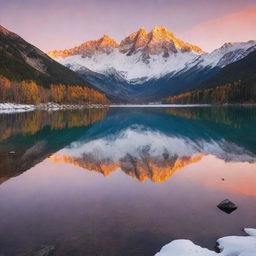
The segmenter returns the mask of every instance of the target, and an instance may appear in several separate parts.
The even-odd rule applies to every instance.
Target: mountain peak
[[[104,47],[117,48],[118,46],[118,45],[115,40],[109,37],[109,36],[105,34],[98,40],[98,44],[102,47]]]
[[[117,48],[120,46],[116,43],[117,42],[108,36],[108,35],[104,34],[100,39],[87,41],[76,47],[70,49],[64,50],[54,50],[47,53],[49,56],[53,58],[66,57],[74,55],[81,55],[84,57],[91,57],[96,53],[104,53],[109,54],[114,50],[112,49]]]
[[[120,44],[120,51],[129,55],[135,54],[139,51],[143,51],[143,58],[146,59],[151,55],[157,55],[162,54],[162,56],[167,57],[172,53],[176,53],[179,51],[184,52],[188,52],[192,51],[192,52],[200,54],[204,53],[200,48],[192,44],[186,43],[179,39],[175,37],[173,33],[169,31],[166,27],[160,26],[156,26],[148,33],[144,28],[140,28],[138,31],[131,34],[123,40]]]
[[[98,40],[101,41],[115,41],[111,38],[106,34],[105,34]]]
[[[173,33],[168,30],[168,29],[164,27],[159,27],[157,26],[153,28],[150,33],[151,40],[158,41],[172,41],[176,39]]]
[[[243,49],[249,49],[251,47],[255,48],[256,41],[252,40],[245,42],[229,42],[225,43],[219,48],[214,50],[213,53],[215,52],[226,51],[236,50]]]
[[[0,33],[4,34],[6,36],[18,37],[19,36],[14,33],[8,30],[4,27],[0,25]]]
[[[114,40],[105,34],[98,40],[87,41],[80,45],[71,49],[62,51],[53,51],[48,53],[48,55],[54,58],[62,57],[66,57],[72,55],[81,55],[84,57],[90,57],[97,53],[105,53],[109,54],[115,49],[119,49],[120,52],[125,54],[129,56],[137,53],[141,51],[142,58],[146,60],[151,55],[161,55],[164,57],[168,57],[170,54],[179,52],[190,52],[190,51],[201,54],[203,52],[199,47],[186,43],[179,39],[175,37],[173,33],[169,31],[166,27],[156,26],[148,33],[143,26],[137,31],[132,33],[121,41],[120,45]]]
[[[143,34],[147,33],[146,29],[144,27],[140,27],[142,28],[138,28],[140,29],[136,32],[139,33],[143,33]]]
[[[145,28],[141,27],[137,32],[134,32],[127,37],[123,40],[121,41],[120,46],[120,52],[125,53],[126,53],[129,55],[133,54],[133,52],[140,48],[144,47],[148,40],[148,34]]]
[[[0,32],[7,35],[8,34],[13,33],[11,32],[2,26],[0,24]]]
[[[232,42],[226,42],[228,43],[224,43],[221,47],[220,49],[223,49],[228,48],[234,45],[236,43]]]
[[[167,37],[168,36],[170,38],[174,38],[174,34],[170,32],[167,28],[162,26],[163,27],[155,26],[151,31],[152,34],[154,35]]]

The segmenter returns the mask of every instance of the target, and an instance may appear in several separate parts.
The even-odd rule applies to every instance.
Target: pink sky
[[[236,13],[231,14],[226,16],[204,22],[187,31],[181,33],[181,37],[186,40],[192,43],[197,44],[202,47],[207,51],[211,51],[211,50],[221,46],[226,42],[234,42],[243,41],[256,40],[256,8],[252,8],[247,10]]]
[[[256,4],[255,0],[185,0],[69,0],[0,0],[0,24],[10,30],[15,32],[31,43],[45,51],[68,48],[75,46],[85,41],[100,38],[103,34],[107,34],[113,38],[118,42],[132,32],[136,31],[139,27],[144,27],[148,30],[155,26],[165,26],[177,36],[185,40],[193,43],[208,51],[218,47],[226,41],[246,41],[250,39],[256,39],[254,26],[256,17],[255,12]]]

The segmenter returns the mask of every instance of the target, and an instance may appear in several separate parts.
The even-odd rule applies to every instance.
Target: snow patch
[[[245,228],[244,230],[248,235],[252,236],[256,236],[256,229],[249,228]]]
[[[37,110],[56,111],[60,110],[71,109],[75,109],[94,108],[101,108],[106,107],[106,106],[99,104],[91,104],[79,105],[73,104],[75,105],[59,104],[51,102],[47,103],[36,105],[23,104],[9,103],[0,103],[0,114],[7,114],[25,112]]]
[[[194,243],[189,240],[185,240],[179,239],[181,240],[175,240],[170,243],[166,245],[161,248],[160,252],[154,255],[156,256],[214,256],[217,254],[216,253],[207,249],[194,244]]]
[[[218,247],[222,252],[218,253],[199,246],[195,244],[189,240],[175,240],[164,246],[161,249],[155,256],[256,256],[256,229],[245,229],[245,232],[250,236],[229,236],[221,238],[217,240]]]
[[[144,77],[147,77],[147,79],[156,79],[168,73],[173,72],[177,72],[185,68],[197,58],[198,58],[198,54],[191,52],[182,53],[180,52],[171,55],[167,58],[165,58],[160,55],[154,55],[150,58],[148,63],[146,63],[142,60],[140,52],[134,55],[128,56],[120,52],[116,48],[112,53],[108,54],[96,54],[92,57],[83,57],[79,55],[70,56],[65,58],[58,58],[57,61],[62,64],[70,68],[75,71],[79,70],[82,66],[86,68],[95,72],[103,74],[107,74],[109,70],[113,69],[121,73],[124,79],[131,82],[136,79]]]
[[[20,104],[10,103],[0,103],[0,113],[7,113],[5,114],[11,113],[24,112],[31,111],[35,110],[35,105]]]

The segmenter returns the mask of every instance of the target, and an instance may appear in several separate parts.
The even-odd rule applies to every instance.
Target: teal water
[[[54,245],[55,249],[52,255],[101,255],[105,256],[128,255],[154,255],[165,244],[175,239],[185,238],[210,249],[214,248],[216,239],[228,235],[243,235],[242,227],[255,227],[256,205],[256,107],[220,107],[158,108],[120,108],[49,112],[39,111],[15,114],[0,114],[0,255],[32,255],[46,245]],[[216,205],[226,197],[238,204],[238,209],[229,215],[219,210]]]

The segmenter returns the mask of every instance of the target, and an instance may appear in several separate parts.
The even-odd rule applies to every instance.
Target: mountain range
[[[33,81],[42,87],[49,88],[51,84],[73,86],[81,86],[93,89],[89,94],[97,94],[100,99],[103,92],[112,102],[121,103],[141,103],[156,102],[179,103],[242,103],[255,102],[256,86],[255,88],[256,41],[252,40],[246,42],[226,43],[219,48],[209,53],[204,52],[200,47],[185,42],[178,38],[164,27],[155,27],[149,32],[142,28],[126,37],[119,44],[107,35],[97,40],[92,40],[70,49],[62,50],[54,50],[46,54],[14,33],[0,26],[0,76],[13,81]],[[42,94],[49,94],[49,90]],[[18,95],[14,87],[13,91]],[[86,101],[92,101],[87,97]]]
[[[142,28],[128,36],[119,43],[106,35],[98,40],[88,41],[76,47],[65,50],[55,50],[48,53],[49,56],[74,71],[115,100],[119,101],[140,102],[160,101],[164,98],[199,89],[208,79],[213,77],[226,67],[233,63],[242,59],[252,52],[256,50],[256,41],[241,42],[235,43],[226,43],[221,47],[209,53],[204,52],[200,47],[187,43],[176,37],[164,27],[155,27],[149,32]]]

